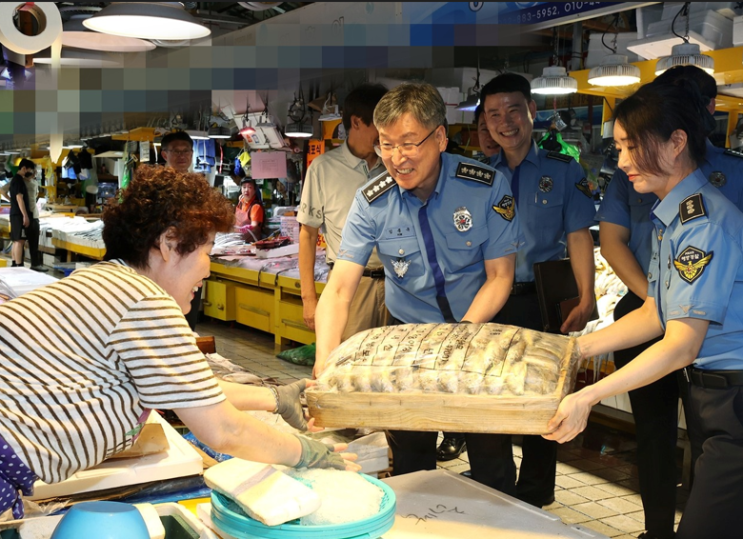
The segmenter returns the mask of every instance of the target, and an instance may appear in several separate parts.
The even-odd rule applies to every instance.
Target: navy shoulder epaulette
[[[569,163],[571,159],[574,159],[570,156],[565,154],[560,153],[560,152],[551,151],[547,153],[547,158],[553,159],[567,163]]]
[[[365,198],[370,204],[395,185],[396,183],[391,176],[387,175],[376,180],[362,188],[362,193]]]
[[[697,193],[690,196],[683,200],[679,205],[679,217],[682,224],[697,218],[702,217],[707,215],[706,210],[704,206],[702,194],[701,193]]]
[[[467,180],[474,181],[485,184],[489,186],[493,185],[495,174],[495,172],[490,168],[476,164],[462,162],[458,164],[455,177]]]
[[[727,149],[722,153],[725,155],[731,156],[739,158],[743,158],[743,152],[741,151],[731,149]]]

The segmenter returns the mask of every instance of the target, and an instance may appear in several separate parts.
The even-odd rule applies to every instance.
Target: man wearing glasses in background
[[[180,173],[188,173],[191,167],[193,158],[193,141],[189,135],[183,131],[177,131],[167,134],[162,138],[161,147],[161,154],[167,166],[174,169]],[[192,331],[194,331],[197,322],[201,304],[201,290],[193,296],[191,303],[191,309],[185,316]]]
[[[331,350],[339,344],[348,316],[349,306],[372,250],[376,246],[386,274],[385,301],[394,323],[489,322],[508,298],[513,281],[516,252],[523,242],[509,186],[502,174],[474,160],[446,153],[446,107],[436,88],[426,83],[406,83],[387,93],[374,110],[374,123],[379,132],[379,143],[376,148],[390,175],[371,181],[357,191],[347,219],[333,273],[318,303],[316,321],[317,345],[315,375],[321,375]],[[393,454],[393,475],[436,468],[436,432],[390,431],[389,441]],[[494,434],[465,434],[473,479],[491,486],[502,482],[491,466]]]

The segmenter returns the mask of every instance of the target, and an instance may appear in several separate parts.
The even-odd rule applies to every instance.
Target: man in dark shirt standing
[[[12,243],[12,267],[24,267],[24,247],[32,217],[32,205],[35,201],[31,202],[25,180],[26,178],[30,179],[35,174],[35,164],[31,160],[23,158],[20,163],[17,173],[11,181],[9,195],[11,205],[10,212],[10,235]]]

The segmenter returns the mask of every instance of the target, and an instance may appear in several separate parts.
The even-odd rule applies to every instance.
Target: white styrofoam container
[[[440,539],[456,537],[514,537],[534,539],[545,539],[558,537],[568,539],[607,539],[604,535],[584,527],[565,525],[558,516],[542,510],[448,470],[438,469],[401,475],[382,480],[392,488],[396,496],[396,517],[394,527],[384,535],[384,539],[415,539],[423,537],[430,539]]]
[[[158,413],[153,412],[146,422],[158,423],[162,425],[170,446],[168,451],[136,458],[109,459],[94,467],[78,472],[63,482],[50,485],[38,480],[34,485],[34,494],[27,499],[36,500],[67,496],[74,494],[107,489],[186,476],[203,474],[203,461],[192,445],[173,429]]]
[[[743,15],[734,17],[733,22],[733,33],[732,42],[735,47],[743,45]]]
[[[726,17],[715,11],[708,11],[692,13],[689,19],[689,36],[690,42],[699,44],[701,51],[729,48],[733,46],[733,20]],[[627,48],[642,57],[648,59],[656,58],[671,54],[672,46],[683,42],[671,32],[672,19],[664,19],[648,25],[645,38],[627,43]],[[683,35],[685,31],[686,22],[685,18],[678,17],[675,27],[676,34]]]

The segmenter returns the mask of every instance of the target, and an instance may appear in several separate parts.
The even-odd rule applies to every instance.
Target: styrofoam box
[[[733,35],[732,40],[733,46],[738,46],[743,45],[743,15],[734,17],[733,22]]]
[[[720,49],[733,47],[733,20],[711,10],[703,12],[692,13],[689,19],[689,34],[690,42],[699,44],[702,51],[713,49]],[[671,54],[672,45],[680,44],[681,40],[671,32],[672,19],[665,19],[648,25],[646,38],[628,43],[627,48],[648,59],[655,58]],[[685,18],[678,17],[675,28],[676,33],[683,35],[686,23]]]
[[[34,485],[34,494],[28,498],[34,500],[67,496],[74,494],[120,487],[124,486],[199,474],[203,473],[203,461],[192,445],[173,429],[157,412],[152,412],[147,422],[161,424],[166,435],[170,447],[167,451],[136,458],[109,459],[94,467],[78,472],[63,482],[50,485],[38,480]]]
[[[431,471],[422,471],[384,479],[396,494],[396,517],[394,527],[384,535],[384,539],[440,539],[458,537],[484,538],[489,537],[544,539],[557,537],[579,539],[595,538],[606,539],[605,535],[577,525],[569,526],[563,523],[559,517],[450,471],[439,469]]]

